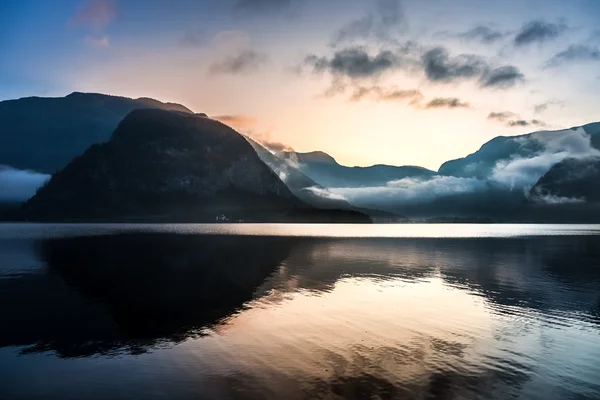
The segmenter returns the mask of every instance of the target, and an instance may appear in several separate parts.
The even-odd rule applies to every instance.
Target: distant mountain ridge
[[[45,173],[52,173],[64,167],[74,158],[87,149],[90,145],[107,141],[121,120],[134,109],[155,108],[193,114],[191,110],[182,105],[174,103],[164,103],[154,99],[146,98],[134,99],[95,93],[74,92],[64,97],[50,98],[30,97],[0,102],[0,165],[8,165],[14,168],[32,170]]]
[[[254,151],[299,202],[321,209],[355,211],[373,216],[379,212],[384,219],[401,215],[414,219],[434,218],[467,220],[472,217],[505,221],[523,221],[534,215],[536,221],[545,221],[568,203],[578,220],[584,219],[583,204],[595,213],[595,204],[600,202],[596,193],[596,161],[600,156],[600,121],[569,129],[554,131],[540,131],[518,136],[499,136],[482,145],[479,150],[462,158],[445,162],[436,172],[417,166],[374,165],[367,167],[351,167],[340,165],[333,156],[321,151],[273,153],[257,143],[249,140]],[[31,97],[0,102],[0,186],[4,188],[0,194],[0,215],[11,214],[14,207],[33,194],[34,189],[51,174],[64,177],[61,171],[91,146],[113,141],[111,134],[125,117],[136,110],[164,110],[174,115],[193,117],[207,124],[215,123],[206,114],[197,113],[178,103],[165,103],[149,98],[132,99],[101,94],[75,92],[62,98]],[[159,188],[158,182],[150,180],[142,184]],[[130,146],[131,155],[135,158],[137,146]],[[164,154],[154,154],[158,159],[165,160]],[[78,177],[80,184],[85,187],[85,179]],[[98,174],[90,168],[87,173]]]
[[[279,154],[282,159],[297,165],[298,169],[303,173],[324,187],[359,187],[385,185],[389,182],[406,178],[429,178],[435,175],[435,172],[422,167],[414,166],[403,166],[375,165],[367,167],[349,167],[341,165],[331,156],[326,153],[319,151],[305,153],[293,152],[284,152]]]
[[[552,136],[560,135],[570,131],[577,132],[575,131],[580,130],[590,136],[591,145],[596,149],[600,149],[600,122],[598,122],[563,130],[555,131],[541,131],[515,136],[498,136],[482,145],[479,150],[465,157],[445,162],[441,166],[438,171],[441,175],[461,177],[472,177],[482,179],[489,178],[498,162],[519,158],[525,158],[533,156],[537,153],[545,150],[544,143]]]
[[[301,172],[297,162],[292,163],[281,158],[276,154],[271,153],[269,150],[251,138],[246,136],[247,139],[263,162],[264,162],[280,177],[295,196],[306,203],[322,209],[335,209],[357,211],[379,220],[392,221],[402,220],[404,217],[400,215],[379,210],[356,207],[339,196],[336,195]],[[332,157],[323,152],[314,152],[312,153],[300,153],[300,159],[296,161],[306,162],[308,159],[317,162],[331,163],[335,161]]]

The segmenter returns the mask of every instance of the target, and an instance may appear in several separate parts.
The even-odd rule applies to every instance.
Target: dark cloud
[[[514,44],[517,46],[521,46],[537,42],[542,42],[556,38],[567,30],[567,26],[563,23],[550,23],[540,20],[536,20],[525,24],[517,34],[514,40]]]
[[[436,47],[423,54],[421,58],[425,73],[428,79],[435,82],[450,82],[458,80],[471,78],[480,76],[486,70],[487,66],[486,62],[481,57],[474,55],[460,55],[451,59],[447,50],[441,47]]]
[[[425,106],[426,109],[439,108],[446,108],[450,109],[459,108],[470,108],[470,104],[466,102],[462,102],[459,98],[435,98],[428,102]]]
[[[515,66],[502,66],[486,72],[481,78],[480,83],[482,87],[505,89],[513,87],[519,83],[524,82],[525,78],[524,74]]]
[[[499,112],[492,112],[489,114],[487,119],[491,120],[495,120],[502,123],[507,126],[513,128],[525,126],[547,126],[545,122],[541,121],[538,119],[533,119],[529,120],[523,119],[518,114],[508,111],[501,111]]]
[[[366,39],[374,37],[383,40],[393,40],[391,34],[393,29],[400,27],[404,21],[404,16],[400,0],[377,0],[375,9],[358,19],[351,21],[336,32],[333,37],[331,45],[335,46],[343,42],[359,39]]]
[[[243,15],[252,14],[270,14],[282,12],[290,8],[291,0],[238,0],[233,11],[237,14]]]
[[[500,40],[504,38],[506,34],[497,30],[484,26],[477,26],[466,32],[458,34],[458,37],[468,40],[472,40],[479,41],[483,43],[490,44]]]
[[[362,86],[357,86],[349,99],[355,102],[367,99],[371,99],[375,101],[404,101],[408,100],[411,104],[418,104],[423,97],[422,93],[418,90],[412,89],[405,90],[394,87],[388,88],[384,88],[380,86],[372,86],[368,87]]]
[[[525,120],[527,119],[521,119],[519,115],[515,113],[508,111],[502,112],[491,112],[486,119],[491,120],[495,120],[501,122],[505,125],[509,127],[520,127],[535,126],[544,127],[548,125],[544,122],[537,119]]]
[[[558,53],[545,63],[547,67],[556,67],[570,62],[591,61],[600,61],[600,48],[581,44],[569,46],[566,50]]]
[[[511,118],[518,117],[515,113],[507,111],[503,111],[505,112],[492,112],[488,115],[487,119],[492,120],[497,120],[501,122],[504,122]]]
[[[512,127],[517,127],[536,126],[546,126],[546,124],[542,121],[534,119],[530,120],[511,120],[506,123],[507,126]]]
[[[250,72],[257,69],[268,60],[265,54],[257,52],[253,50],[243,50],[238,54],[225,57],[222,61],[215,62],[209,66],[209,72],[212,74],[241,74]]]
[[[470,80],[478,83],[483,88],[507,89],[526,79],[517,67],[509,65],[492,68],[484,58],[473,54],[462,54],[452,57],[444,47],[436,47],[432,49],[426,50],[416,43],[408,42],[403,45],[397,46],[394,51],[381,49],[376,53],[372,55],[361,47],[352,47],[335,51],[331,57],[320,57],[316,55],[309,55],[305,58],[303,66],[311,67],[313,73],[330,73],[333,79],[331,88],[327,91],[325,95],[334,95],[344,92],[348,86],[358,87],[358,82],[370,79],[376,79],[386,73],[395,71],[418,72],[423,72],[427,80],[434,83],[451,83]],[[369,95],[382,93],[370,90]],[[359,89],[358,97],[364,97]]]
[[[506,89],[515,86],[516,84],[525,80],[524,76],[518,68],[510,65],[498,67],[492,69],[487,62],[482,57],[471,54],[463,54],[453,57],[451,57],[446,49],[441,47],[437,47],[424,53],[421,58],[424,70],[427,77],[430,81],[437,82],[451,82],[470,79],[479,79],[480,87]]]
[[[381,51],[377,54],[372,56],[364,50],[359,48],[350,48],[334,52],[333,58],[319,57],[315,55],[310,55],[305,58],[305,64],[312,66],[315,72],[319,73],[327,71],[336,76],[345,76],[352,79],[363,78],[376,77],[387,71],[397,68],[400,62],[397,55],[389,51]]]

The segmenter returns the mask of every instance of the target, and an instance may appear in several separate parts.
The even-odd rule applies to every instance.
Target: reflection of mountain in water
[[[0,304],[15,304],[0,310],[2,325],[6,327],[0,335],[0,346],[15,345],[34,345],[27,351],[43,351],[54,350],[63,356],[83,356],[114,351],[123,348],[135,353],[164,342],[178,342],[200,333],[201,328],[229,315],[252,297],[253,292],[289,253],[292,239],[261,237],[221,237],[156,234],[126,234],[124,235],[72,238],[44,241],[39,246],[41,254],[47,264],[48,274],[28,275],[13,279],[0,280]]]
[[[581,313],[591,321],[599,322],[600,297],[596,291],[600,283],[600,237],[579,237],[508,239],[342,239],[280,237],[202,236],[163,234],[123,234],[117,235],[46,240],[39,244],[39,252],[48,267],[46,273],[24,275],[0,281],[0,303],[13,305],[0,308],[0,321],[5,328],[0,332],[0,346],[30,346],[26,351],[55,351],[66,357],[100,354],[124,350],[135,353],[163,344],[176,343],[201,334],[204,327],[216,324],[233,313],[254,297],[277,302],[286,297],[276,295],[299,291],[309,295],[330,292],[342,278],[365,278],[377,281],[394,280],[416,281],[438,276],[451,286],[481,296],[494,308],[503,313],[508,306],[550,312],[554,310]]]
[[[600,237],[590,236],[575,237],[426,239],[363,238],[357,239],[309,239],[297,244],[281,270],[261,287],[261,291],[267,292],[273,289],[286,291],[305,289],[317,293],[331,291],[340,279],[358,277],[380,280],[397,279],[412,281],[438,276],[450,285],[473,292],[486,298],[492,305],[525,307],[533,309],[548,310],[581,311],[595,315],[596,302],[600,302],[600,293],[596,293],[600,283]]]

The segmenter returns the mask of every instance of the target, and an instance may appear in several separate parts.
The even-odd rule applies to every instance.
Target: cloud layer
[[[0,165],[0,202],[21,202],[25,201],[34,195],[37,189],[45,183],[50,177],[49,175],[25,170],[17,170],[7,166]]]
[[[396,50],[382,49],[372,53],[361,47],[351,47],[337,50],[329,57],[312,54],[305,57],[304,66],[310,67],[315,74],[329,73],[333,79],[333,85],[338,87],[344,82],[354,82],[368,80],[376,80],[388,73],[401,71],[407,73],[421,72],[429,83],[444,84],[466,81],[476,82],[480,88],[501,89],[509,89],[526,80],[525,76],[517,67],[512,65],[494,66],[481,56],[470,54],[451,55],[446,48],[439,46],[427,50],[413,42],[408,42]]]
[[[566,158],[574,158],[579,159],[600,156],[600,151],[591,146],[591,137],[581,128],[560,131],[534,133],[528,138],[521,138],[517,137],[512,139],[517,142],[532,141],[528,144],[535,144],[541,149],[528,157],[518,157],[507,160],[502,160],[497,163],[492,172],[491,180],[513,189],[529,189],[554,165]]]

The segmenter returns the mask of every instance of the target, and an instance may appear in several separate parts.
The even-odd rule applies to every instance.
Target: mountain
[[[282,180],[294,195],[304,202],[320,209],[335,209],[357,211],[368,215],[378,220],[391,221],[397,221],[405,218],[397,214],[374,209],[370,209],[357,207],[349,203],[342,197],[333,193],[304,174],[293,165],[272,153],[259,143],[246,136],[247,139],[263,162],[269,166]],[[331,157],[321,152],[315,152],[309,154],[321,154],[327,157]]]
[[[600,157],[593,157],[584,159],[568,158],[553,166],[536,184],[531,190],[531,195],[532,199],[552,204],[572,204],[598,202],[600,201]]]
[[[449,176],[485,179],[494,178],[494,174],[513,161],[538,157],[545,154],[557,154],[564,153],[563,159],[569,155],[584,156],[593,149],[600,150],[600,123],[590,124],[565,130],[536,132],[517,136],[499,136],[485,143],[478,151],[463,158],[445,162],[439,169],[439,174]],[[545,169],[540,176],[552,166],[552,161],[561,157],[559,156],[549,161],[550,165],[545,164],[539,166]]]
[[[65,97],[54,98],[30,97],[0,102],[0,165],[8,165],[19,170],[32,170],[45,173],[53,173],[58,169],[65,167],[70,161],[93,144],[107,141],[121,120],[133,110],[143,108],[153,108],[193,114],[191,110],[179,104],[162,102],[148,98],[133,99],[101,94],[75,92]]]
[[[360,187],[385,186],[388,182],[408,178],[416,178],[420,179],[432,177],[436,173],[425,168],[414,166],[400,166],[378,165],[366,167],[349,167],[341,165],[331,156],[323,152],[311,152],[307,153],[289,152],[283,152],[279,154],[281,158],[291,164],[297,166],[298,170],[324,187]]]
[[[107,143],[93,145],[52,177],[22,208],[22,217],[29,220],[56,221],[117,221],[212,222],[223,215],[229,220],[260,221],[343,221],[369,222],[368,216],[358,213],[333,210],[325,212],[306,205],[294,196],[277,175],[264,164],[244,137],[226,125],[208,118],[183,112],[154,109],[140,109],[133,111],[122,120]]]

